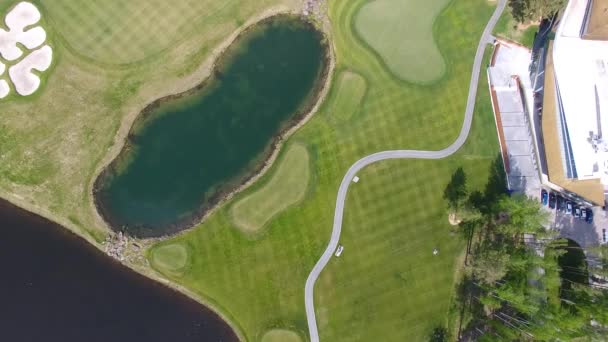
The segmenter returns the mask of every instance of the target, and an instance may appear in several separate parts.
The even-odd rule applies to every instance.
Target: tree
[[[593,267],[592,273],[596,275],[608,278],[608,244],[604,245],[601,245],[590,249],[596,255],[598,260],[598,264]]]
[[[566,6],[568,0],[529,0],[529,14],[531,20],[538,20],[550,17],[554,15]]]
[[[541,235],[545,235],[545,230],[544,226],[547,222],[548,218],[548,214],[542,210],[538,201],[520,194],[517,194],[510,197],[505,197],[500,200],[499,205],[501,213],[505,215],[506,219],[499,227],[500,231],[505,234],[511,234],[516,238],[521,238],[522,234],[527,233]]]
[[[510,0],[509,2],[509,6],[511,9],[511,13],[513,17],[517,21],[522,23],[526,21],[527,19],[527,12],[528,4],[529,0]]]
[[[447,332],[446,328],[442,327],[436,327],[431,334],[430,338],[429,339],[430,342],[443,342],[447,341]]]
[[[538,20],[552,16],[565,7],[567,0],[509,0],[509,6],[511,9],[512,16],[520,23],[524,23]]]
[[[443,198],[448,202],[448,207],[450,211],[456,214],[463,208],[464,203],[467,198],[467,194],[466,175],[461,167],[459,167],[452,176],[450,181],[444,190],[444,194]]]
[[[491,250],[480,255],[473,260],[473,265],[476,277],[483,283],[490,285],[495,283],[504,277],[507,271],[507,267],[509,262],[509,255],[500,250]]]

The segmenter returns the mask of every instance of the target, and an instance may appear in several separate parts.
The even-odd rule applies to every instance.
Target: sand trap
[[[449,223],[453,226],[459,225],[462,221],[460,218],[459,219],[455,213],[449,213],[448,219]]]
[[[0,55],[7,60],[12,61],[22,57],[23,51],[17,46],[17,42],[23,44],[26,48],[31,50],[43,44],[46,39],[46,31],[41,27],[35,27],[24,31],[25,28],[38,22],[41,17],[40,13],[36,7],[30,3],[26,2],[21,2],[14,7],[6,16],[5,22],[9,30],[8,32],[0,28]]]
[[[10,92],[10,88],[8,84],[5,80],[0,80],[0,99],[1,99],[7,96]]]
[[[52,59],[52,50],[47,44],[41,48],[33,52],[27,56],[17,64],[9,68],[9,72],[10,78],[14,85],[16,90],[20,95],[25,96],[30,95],[36,91],[40,85],[40,78],[31,70],[44,71],[50,67]]]

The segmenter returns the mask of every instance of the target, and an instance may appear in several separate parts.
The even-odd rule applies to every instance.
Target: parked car
[[[593,223],[593,211],[589,208],[586,209],[587,214],[586,218],[586,222],[590,224]]]
[[[543,205],[547,205],[548,203],[548,194],[546,190],[544,189],[542,189],[541,192],[541,202]]]
[[[573,203],[569,201],[567,201],[566,206],[566,214],[568,215],[572,215],[573,213]]]
[[[574,216],[577,220],[578,219],[581,217],[581,208],[577,206],[575,206],[574,209]]]
[[[603,231],[603,241],[604,243],[608,242],[608,237],[606,229],[601,230]]]
[[[554,209],[555,209],[556,205],[556,197],[555,193],[551,192],[549,196],[549,208]]]
[[[556,205],[557,211],[562,212],[566,211],[565,210],[565,201],[563,197],[559,195],[557,195],[556,201]]]

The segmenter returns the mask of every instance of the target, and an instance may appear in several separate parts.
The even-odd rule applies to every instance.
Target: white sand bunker
[[[8,61],[12,61],[21,57],[23,52],[16,44],[21,43],[28,49],[33,49],[43,44],[46,39],[46,31],[40,26],[25,30],[25,28],[38,22],[41,17],[40,13],[36,7],[30,3],[26,2],[21,2],[14,7],[6,16],[5,22],[9,30],[8,32],[0,28],[0,55]]]
[[[10,90],[10,88],[8,84],[5,80],[1,79],[0,80],[0,99],[1,99],[5,97],[9,94]],[[0,63],[0,78],[4,73],[5,69],[5,65],[1,62]]]
[[[10,88],[8,84],[5,80],[0,80],[0,99],[1,99],[7,96],[10,92]]]
[[[40,21],[41,15],[39,11],[33,4],[26,2],[20,2],[7,13],[5,23],[9,31],[0,28],[0,57],[9,62],[8,73],[17,93],[23,96],[31,95],[39,88],[41,81],[39,76],[32,71],[42,72],[50,67],[52,60],[52,48],[47,45],[42,46],[46,39],[46,32],[41,26],[30,27]],[[9,83],[1,78],[6,68],[4,64],[0,62],[0,99],[6,97],[10,92]],[[30,53],[30,51],[41,46],[43,47]],[[14,61],[15,65],[10,65]]]
[[[36,91],[40,85],[40,78],[31,70],[44,71],[50,67],[52,59],[52,50],[47,44],[41,48],[33,52],[27,56],[20,62],[9,69],[9,74],[17,92],[18,93],[23,96],[30,95]]]

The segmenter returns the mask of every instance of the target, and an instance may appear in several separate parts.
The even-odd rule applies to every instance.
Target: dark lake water
[[[178,293],[138,274],[117,263],[68,231],[42,218],[0,200],[0,263],[2,271],[0,278],[0,341],[13,342],[111,342],[125,341],[129,342],[238,341],[230,327],[214,313],[201,305]]]
[[[151,105],[134,125],[126,148],[97,181],[96,196],[98,206],[105,219],[114,227],[139,237],[158,236],[173,232],[190,225],[220,198],[258,170],[269,153],[275,137],[284,129],[294,124],[312,105],[321,87],[327,64],[327,49],[321,33],[310,24],[292,17],[282,16],[269,19],[242,34],[220,59],[212,78],[200,87],[177,98],[169,98]]]

